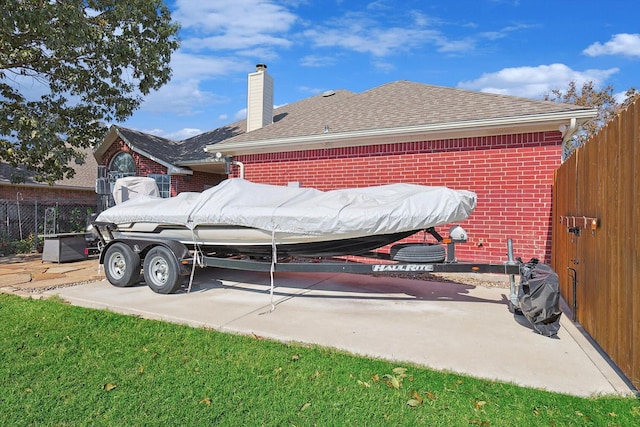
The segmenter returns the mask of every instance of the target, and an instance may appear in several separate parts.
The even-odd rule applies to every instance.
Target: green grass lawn
[[[58,300],[35,300],[0,294],[0,318],[4,322],[0,331],[0,425],[112,426],[207,426],[218,425],[241,426],[321,426],[344,425],[353,426],[402,425],[489,426],[640,425],[640,401],[636,398],[604,397],[588,399],[541,391],[435,371],[416,366],[363,358],[324,348],[280,343],[253,337],[240,336],[66,305]]]

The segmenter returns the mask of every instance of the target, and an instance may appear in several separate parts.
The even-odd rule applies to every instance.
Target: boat
[[[94,222],[106,244],[111,240],[174,240],[204,253],[222,256],[239,254],[253,256],[271,256],[276,249],[278,255],[325,256],[355,255],[383,247],[427,229],[464,220],[471,214],[476,204],[476,194],[466,190],[455,190],[445,187],[400,183],[360,188],[349,188],[326,191],[316,189],[255,183],[239,178],[231,178],[201,193],[185,192],[169,199],[137,194],[132,198],[100,213]]]

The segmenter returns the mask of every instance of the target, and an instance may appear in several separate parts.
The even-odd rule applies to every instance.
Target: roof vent
[[[333,95],[335,95],[335,91],[333,90],[328,90],[322,93],[323,98],[324,97],[329,97]]]

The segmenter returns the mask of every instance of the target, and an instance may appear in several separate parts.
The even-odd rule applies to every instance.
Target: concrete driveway
[[[197,270],[191,292],[181,292],[170,295],[155,294],[144,285],[127,288],[114,288],[106,280],[47,291],[46,296],[55,294],[76,305],[104,309],[195,326],[204,326],[225,332],[253,335],[289,342],[302,342],[337,348],[356,354],[410,363],[548,390],[582,396],[632,393],[630,386],[566,316],[562,316],[561,327],[557,340],[535,334],[524,317],[511,314],[507,307],[508,289],[406,279],[330,273],[277,273],[273,298],[271,298],[269,274],[209,268]]]

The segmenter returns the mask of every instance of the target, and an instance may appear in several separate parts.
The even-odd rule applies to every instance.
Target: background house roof
[[[73,178],[59,180],[54,183],[53,187],[57,188],[80,189],[94,190],[97,173],[97,162],[92,154],[92,150],[89,148],[84,150],[85,156],[85,163],[81,165],[72,164],[75,174]],[[45,183],[35,181],[33,173],[28,171],[25,167],[13,167],[5,163],[0,163],[0,185],[11,185],[12,176],[16,174],[20,176],[24,177],[24,181],[21,185],[50,187]]]

